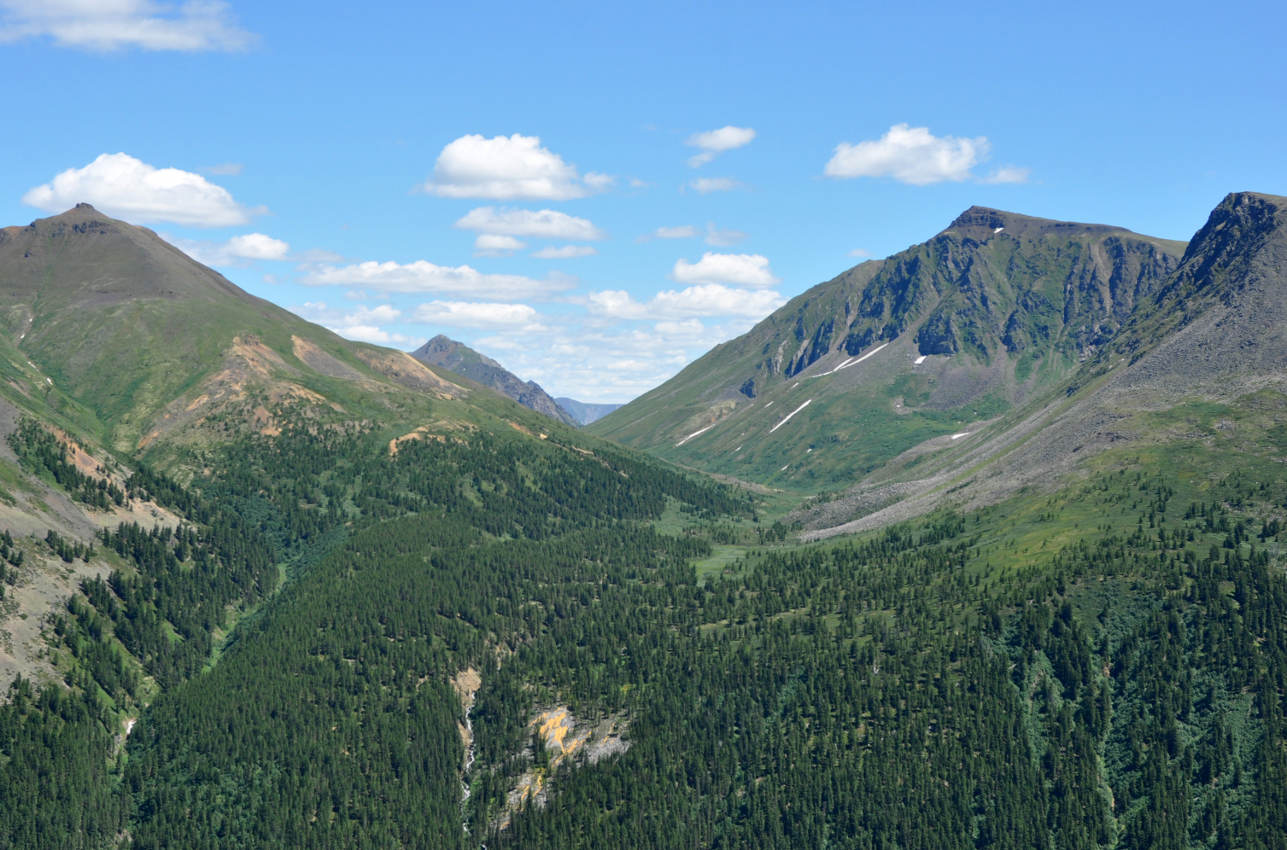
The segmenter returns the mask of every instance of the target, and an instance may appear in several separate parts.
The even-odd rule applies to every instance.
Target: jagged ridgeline
[[[1116,334],[1138,303],[1152,295],[1177,265],[1185,244],[1138,235],[1121,228],[1060,222],[973,206],[933,239],[886,259],[866,262],[800,295],[743,336],[715,348],[672,379],[590,426],[592,431],[694,466],[791,488],[816,491],[853,480],[914,445],[1008,410],[1065,378]]]

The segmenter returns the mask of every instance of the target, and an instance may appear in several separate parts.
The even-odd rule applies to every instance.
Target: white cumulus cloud
[[[672,272],[672,277],[676,282],[690,284],[719,283],[758,288],[771,287],[780,281],[773,275],[766,257],[756,254],[727,254],[707,252],[694,264],[682,259],[677,260]]]
[[[164,236],[169,242],[200,263],[212,266],[230,266],[245,265],[247,261],[279,261],[289,259],[290,246],[287,242],[259,233],[252,233],[235,236],[223,242],[193,240]]]
[[[369,261],[341,266],[325,265],[309,270],[302,276],[301,282],[312,285],[341,285],[386,292],[451,294],[485,298],[519,298],[546,297],[571,288],[573,284],[568,278],[552,276],[539,280],[519,275],[483,273],[467,265],[453,267],[441,266],[422,260],[409,263]]]
[[[531,256],[542,259],[569,259],[595,255],[597,253],[596,249],[590,246],[576,245],[566,245],[557,247],[552,246],[543,248],[533,253]]]
[[[786,300],[777,292],[761,290],[755,291],[727,287],[719,284],[705,284],[678,290],[666,290],[658,293],[647,302],[639,302],[624,290],[608,290],[589,293],[588,307],[592,314],[617,319],[638,319],[671,320],[713,316],[763,317],[784,304]]]
[[[234,256],[247,259],[258,260],[281,260],[286,259],[289,249],[289,243],[260,233],[252,233],[232,237],[227,243],[229,252]]]
[[[541,145],[539,137],[518,135],[489,137],[470,133],[447,144],[437,158],[432,177],[422,188],[429,193],[450,198],[525,199],[563,200],[582,197],[607,187],[613,178],[595,172],[582,178],[575,167]]]
[[[226,51],[243,49],[254,41],[254,36],[239,27],[227,4],[218,0],[189,0],[180,4],[159,3],[152,0],[0,0],[0,42],[47,36],[60,46],[109,51],[131,47],[157,51]]]
[[[538,315],[536,310],[530,306],[522,304],[483,302],[433,301],[419,305],[414,314],[416,321],[444,326],[474,328],[518,328],[529,331],[536,329]]]
[[[515,237],[506,235],[484,233],[478,235],[475,240],[475,256],[507,256],[526,247],[525,243]]]
[[[480,207],[471,210],[455,223],[454,227],[483,233],[521,237],[558,239],[576,241],[590,241],[602,239],[604,234],[589,220],[573,216],[554,210],[497,209],[493,207]]]
[[[699,148],[702,152],[691,157],[688,162],[691,167],[698,167],[711,161],[720,153],[742,147],[750,143],[756,137],[756,131],[751,128],[726,126],[718,129],[694,134],[685,142],[689,146]]]
[[[54,177],[52,181],[32,188],[23,195],[22,202],[46,211],[59,212],[82,202],[90,203],[105,213],[135,222],[164,222],[201,227],[225,227],[245,224],[251,215],[265,210],[247,208],[236,202],[228,191],[197,174],[174,168],[157,168],[124,153],[101,155],[84,167],[67,169]]]
[[[732,178],[721,177],[719,178],[699,178],[689,181],[688,186],[700,194],[707,194],[718,192],[731,191],[744,188],[744,184]]]
[[[971,169],[985,159],[990,149],[987,137],[965,138],[948,136],[938,137],[932,135],[927,127],[913,127],[904,123],[893,125],[881,139],[863,141],[856,144],[840,143],[825,167],[825,175],[833,178],[888,177],[913,185],[924,185],[947,181],[962,181],[972,177]]]

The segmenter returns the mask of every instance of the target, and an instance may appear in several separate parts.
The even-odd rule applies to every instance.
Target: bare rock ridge
[[[437,335],[410,354],[418,360],[450,370],[498,392],[537,412],[575,428],[582,423],[561,407],[540,385],[532,381],[524,381],[504,368],[500,363],[444,335]]]

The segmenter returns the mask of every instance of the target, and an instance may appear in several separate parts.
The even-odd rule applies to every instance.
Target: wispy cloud
[[[381,326],[397,321],[402,315],[401,311],[387,304],[378,305],[372,309],[361,305],[355,308],[332,308],[324,302],[308,302],[289,308],[304,318],[322,325],[346,338],[383,345],[407,345],[413,341],[409,338]]]
[[[650,236],[661,239],[671,239],[692,238],[697,235],[697,229],[690,225],[683,225],[679,226],[666,226],[658,227]]]
[[[726,126],[721,128],[694,134],[685,142],[688,146],[700,148],[701,152],[691,157],[687,163],[692,167],[699,167],[715,159],[720,153],[742,147],[750,143],[756,137],[756,130],[746,127]]]
[[[709,245],[717,247],[728,247],[741,241],[747,237],[744,232],[732,229],[719,229],[713,223],[708,222],[704,241]]]
[[[625,290],[607,290],[590,293],[588,297],[588,307],[593,314],[618,319],[681,319],[693,317],[731,316],[761,318],[786,302],[779,293],[765,290],[755,291],[733,288],[716,283],[689,287],[682,290],[666,290],[658,293],[647,302],[639,302]]]
[[[553,210],[499,209],[492,207],[479,207],[470,211],[455,223],[454,227],[484,233],[521,237],[558,239],[574,241],[590,241],[602,239],[604,234],[589,220]]]
[[[255,37],[238,25],[227,4],[216,0],[189,0],[176,6],[144,0],[0,0],[0,42],[47,37],[59,46],[99,51],[110,51],[129,48],[157,51],[232,51],[244,49],[255,41]]]
[[[449,294],[498,299],[547,297],[573,288],[573,281],[565,277],[552,275],[540,280],[519,275],[483,273],[467,265],[454,267],[442,266],[422,260],[404,264],[391,261],[384,262],[370,261],[340,266],[325,265],[306,271],[300,282],[311,285],[340,285],[385,292]]]
[[[531,331],[542,329],[538,321],[537,311],[529,305],[487,302],[433,301],[419,305],[414,313],[414,320],[428,324],[470,328],[513,328]]]
[[[543,248],[533,253],[532,256],[541,259],[570,259],[595,255],[597,251],[594,247],[581,245],[565,245],[556,247],[552,246]]]
[[[476,236],[474,254],[479,257],[485,257],[508,256],[526,247],[526,243],[512,236],[485,233]]]
[[[690,181],[686,185],[701,194],[706,194],[718,192],[732,191],[745,188],[744,184],[732,178],[719,177],[717,178],[697,178]]]
[[[1026,183],[1030,175],[1030,169],[1022,167],[1010,166],[1004,166],[997,169],[980,182],[995,184],[1013,184]]]

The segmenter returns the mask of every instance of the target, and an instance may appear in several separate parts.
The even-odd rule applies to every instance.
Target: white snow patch
[[[736,452],[740,452],[742,450],[742,446],[740,445],[734,450],[735,454]]]
[[[131,733],[137,722],[137,718],[129,718],[125,720],[124,729],[124,734],[127,738]]]
[[[675,444],[675,447],[680,447],[692,439],[709,430],[714,427],[715,423],[711,425],[707,426],[694,432]]]
[[[52,379],[47,377],[46,380],[47,384],[51,386],[53,385]]]
[[[920,365],[927,359],[927,355],[921,355],[914,361],[914,365]]]
[[[773,405],[774,404],[774,400],[769,400],[765,405],[765,409],[767,409]]]
[[[810,377],[817,378],[828,376],[848,367],[858,364],[877,353],[891,343],[887,342],[880,345],[868,352],[856,358],[850,357],[829,371]]]
[[[793,382],[792,389],[799,387],[799,383],[798,381],[794,383]]]
[[[962,432],[951,435],[950,439],[954,441],[965,437],[969,436],[971,432]]]
[[[994,228],[994,234],[1000,233],[1004,230],[1004,226],[1001,226]]]
[[[813,448],[809,448],[808,450],[807,448],[806,454],[812,453],[813,452]]]
[[[787,464],[782,467],[781,467],[779,471],[785,471],[790,465],[791,464]]]
[[[812,399],[807,400],[784,418],[776,425],[768,432],[771,434],[777,430],[788,421],[811,403]]]

